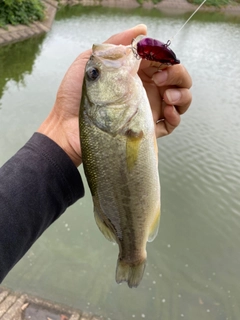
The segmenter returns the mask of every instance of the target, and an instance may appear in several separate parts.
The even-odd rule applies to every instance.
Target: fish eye
[[[100,72],[97,68],[93,67],[89,68],[86,72],[87,78],[89,81],[93,81],[97,79],[99,77],[100,73]]]

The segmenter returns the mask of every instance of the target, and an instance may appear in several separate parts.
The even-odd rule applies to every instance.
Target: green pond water
[[[170,136],[158,140],[159,152],[159,166],[162,190],[162,214],[159,234],[153,243],[148,244],[148,262],[142,282],[137,289],[129,289],[125,284],[117,285],[114,280],[118,248],[103,237],[94,222],[91,197],[86,183],[86,196],[68,209],[62,217],[48,229],[7,276],[3,285],[97,314],[108,320],[128,320],[132,319],[169,320],[184,319],[193,320],[240,320],[240,53],[240,17],[228,16],[217,13],[198,13],[174,40],[171,47],[193,77],[193,101],[190,110],[183,116],[180,127]],[[140,23],[145,23],[148,27],[149,36],[165,42],[174,35],[190,14],[168,15],[155,9],[148,11],[140,8],[133,10],[85,7],[62,8],[57,15],[50,32],[46,35],[15,44],[0,48],[0,166],[23,145],[46,117],[53,105],[58,87],[66,71],[77,55],[95,43],[103,42],[111,35]]]

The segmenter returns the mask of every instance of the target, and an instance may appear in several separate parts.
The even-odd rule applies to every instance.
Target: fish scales
[[[146,260],[146,242],[153,240],[157,232],[160,213],[160,187],[158,173],[158,161],[156,140],[152,115],[146,93],[137,74],[139,63],[129,48],[121,46],[121,51],[118,46],[108,45],[93,46],[93,54],[87,65],[80,111],[80,131],[83,163],[85,172],[93,198],[95,218],[99,228],[108,239],[117,243],[119,247],[119,255],[116,276],[116,282],[127,281],[130,287],[137,286],[142,278]],[[111,51],[117,50],[116,64],[112,57],[111,61],[108,56],[110,46]],[[95,79],[95,72],[99,73]],[[103,90],[106,85],[107,90]]]

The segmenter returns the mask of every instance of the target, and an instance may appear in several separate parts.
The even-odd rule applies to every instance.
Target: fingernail
[[[167,97],[169,101],[169,102],[174,104],[175,103],[179,100],[181,96],[181,92],[179,90],[173,89],[168,89],[170,90],[166,90],[166,93],[165,91]]]
[[[168,75],[167,71],[160,71],[156,73],[155,73],[152,78],[153,81],[158,85],[160,85],[164,83],[167,79]]]

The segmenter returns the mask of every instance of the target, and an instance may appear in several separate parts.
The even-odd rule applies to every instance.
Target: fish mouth
[[[119,68],[123,67],[123,66],[128,68],[130,73],[130,74],[135,75],[137,72],[139,67],[140,61],[136,59],[136,58],[133,53],[131,46],[118,45],[108,44],[94,44],[92,48],[92,57],[96,59],[102,64],[107,67]]]
[[[92,48],[92,54],[97,57],[102,58],[100,59],[115,60],[124,59],[132,53],[132,51],[129,47],[121,45],[103,44],[94,44]]]

